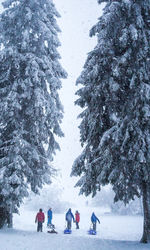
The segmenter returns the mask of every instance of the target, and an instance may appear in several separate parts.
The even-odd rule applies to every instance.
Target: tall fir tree
[[[114,0],[107,1],[99,0],[98,3],[107,2],[103,14],[99,19],[98,23],[90,30],[90,36],[97,35],[98,40],[97,45],[94,50],[90,52],[80,76],[77,80],[77,84],[82,84],[82,86],[76,93],[79,97],[75,103],[85,110],[78,116],[82,119],[80,126],[80,136],[81,144],[84,148],[83,152],[74,162],[71,175],[78,176],[82,176],[76,185],[81,187],[80,193],[87,195],[91,194],[95,195],[102,185],[111,184],[115,193],[115,201],[122,200],[126,204],[136,196],[143,198],[144,223],[143,236],[140,242],[150,242],[150,63],[150,0]]]
[[[29,188],[36,194],[43,184],[51,182],[51,177],[55,171],[50,162],[52,161],[56,150],[59,149],[59,145],[56,141],[56,136],[63,136],[60,125],[63,115],[63,108],[59,98],[58,91],[61,87],[61,78],[66,78],[67,75],[59,63],[60,56],[57,49],[60,44],[58,37],[59,28],[56,21],[59,14],[56,10],[52,0],[7,0],[3,2],[4,10],[0,17],[0,43],[1,47],[0,54],[0,109],[1,113],[0,118],[0,194],[2,198],[2,206],[11,214],[17,211],[24,197],[28,195]]]

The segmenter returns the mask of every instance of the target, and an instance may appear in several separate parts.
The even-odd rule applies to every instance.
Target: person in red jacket
[[[43,212],[42,213],[42,209],[39,209],[39,211],[36,216],[35,220],[35,224],[37,222],[38,223],[37,226],[37,232],[40,232],[38,231],[42,232],[42,230],[43,224],[45,220],[45,216]]]
[[[80,215],[78,211],[76,211],[75,215],[76,229],[79,229]]]

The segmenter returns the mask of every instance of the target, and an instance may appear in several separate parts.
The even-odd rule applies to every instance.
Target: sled
[[[96,235],[97,233],[95,230],[91,229],[88,231],[89,236],[90,235]]]
[[[54,224],[48,224],[47,226],[50,230],[47,231],[47,233],[48,233],[55,234],[53,233],[57,234],[59,232],[55,231],[55,227]]]
[[[48,231],[47,232],[47,233],[56,234],[58,234],[58,232],[53,229]]]
[[[71,234],[72,232],[73,231],[69,229],[65,229],[64,232],[64,234]]]

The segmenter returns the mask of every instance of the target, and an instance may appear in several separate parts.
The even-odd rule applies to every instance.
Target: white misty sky
[[[75,189],[74,186],[77,180],[76,178],[70,178],[70,174],[72,165],[76,157],[80,154],[82,150],[80,146],[79,139],[79,131],[78,126],[80,122],[77,118],[77,115],[82,111],[78,107],[74,105],[74,101],[78,98],[75,95],[77,88],[75,84],[77,78],[80,74],[82,70],[84,64],[87,57],[87,53],[91,51],[96,44],[96,37],[89,38],[89,31],[93,25],[97,23],[98,19],[102,13],[102,11],[104,4],[98,6],[97,0],[53,0],[56,7],[62,18],[57,19],[58,24],[62,31],[59,35],[59,38],[62,45],[59,49],[60,54],[62,58],[61,63],[63,67],[68,73],[68,78],[62,81],[62,89],[59,93],[60,95],[61,101],[64,107],[64,117],[62,125],[62,129],[65,134],[65,137],[59,140],[61,151],[56,153],[55,159],[53,165],[61,170],[61,177],[55,180],[64,188],[63,197],[64,200],[81,202],[83,199],[81,196],[79,199],[78,194],[79,190]],[[4,1],[0,0],[0,4]]]
[[[91,51],[96,44],[96,37],[89,38],[89,31],[93,25],[97,23],[98,19],[102,13],[102,9],[104,5],[98,5],[97,0],[53,0],[57,9],[61,16],[57,21],[62,32],[59,36],[62,45],[59,50],[62,58],[61,63],[64,68],[68,74],[68,79],[62,81],[62,89],[60,93],[61,100],[64,107],[64,117],[62,125],[63,132],[65,133],[65,137],[60,140],[61,152],[57,152],[54,164],[59,168],[61,168],[62,173],[62,177],[61,182],[64,188],[63,198],[67,200],[74,201],[82,201],[82,198],[78,198],[78,194],[79,190],[75,189],[74,186],[77,180],[76,178],[70,178],[70,174],[72,165],[76,157],[80,154],[82,150],[80,146],[79,139],[80,139],[78,125],[80,124],[80,120],[77,120],[77,116],[81,111],[78,107],[74,105],[74,101],[78,98],[75,95],[77,88],[75,84],[77,78],[80,74],[83,68],[83,66],[87,57],[87,53]]]

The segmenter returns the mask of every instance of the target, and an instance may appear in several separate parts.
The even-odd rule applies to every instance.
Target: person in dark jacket
[[[79,229],[80,215],[80,214],[77,210],[75,214],[75,215],[76,229]]]
[[[39,209],[39,211],[36,216],[35,220],[35,224],[37,222],[38,223],[37,228],[37,232],[40,232],[38,231],[42,232],[42,230],[43,224],[45,220],[45,216],[43,212],[42,213],[42,209]]]
[[[52,208],[49,208],[48,212],[47,213],[48,220],[47,225],[48,226],[52,225]]]
[[[66,214],[67,228],[67,229],[71,230],[72,222],[72,220],[75,221],[73,213],[72,214],[71,209],[70,207]]]
[[[91,221],[93,226],[93,230],[96,231],[96,225],[97,221],[98,221],[100,225],[100,222],[98,218],[96,216],[94,212],[93,212],[91,217]]]

